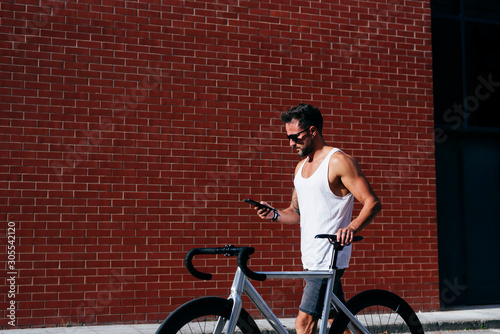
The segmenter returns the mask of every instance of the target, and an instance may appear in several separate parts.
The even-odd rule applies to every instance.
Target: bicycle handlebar
[[[223,254],[226,256],[237,256],[238,264],[243,273],[248,277],[255,280],[263,281],[267,278],[265,274],[261,274],[254,272],[248,268],[247,264],[250,257],[256,250],[252,247],[236,247],[229,245],[222,248],[195,248],[190,250],[185,257],[185,264],[188,271],[195,277],[204,280],[212,280],[212,274],[200,272],[196,269],[192,263],[194,256],[201,254],[213,255],[218,254]]]

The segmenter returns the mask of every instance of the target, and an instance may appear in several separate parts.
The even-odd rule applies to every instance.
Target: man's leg
[[[308,334],[316,332],[317,322],[321,316],[327,283],[327,279],[315,278],[306,278],[304,290],[301,303],[299,309],[299,313],[295,322],[297,334]],[[344,303],[344,296],[341,285],[340,279],[345,270],[343,269],[337,271],[336,279],[334,283],[334,292]]]
[[[299,334],[311,334],[316,333],[317,323],[318,318],[312,316],[304,312],[299,310],[299,313],[296,319],[295,323],[296,333]]]
[[[324,294],[326,290],[326,285],[323,279],[319,278],[305,278],[305,285],[301,303],[299,307],[299,312],[295,322],[297,334],[309,334],[316,333],[317,322],[321,315]]]

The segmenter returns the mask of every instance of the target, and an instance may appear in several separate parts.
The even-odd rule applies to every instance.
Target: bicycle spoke
[[[392,310],[388,308],[377,305],[364,310],[363,309],[363,313],[358,313],[356,316],[361,323],[373,334],[386,334],[409,333],[410,331],[401,317],[398,315],[397,311]]]
[[[213,316],[209,317],[204,317],[195,319],[190,322],[185,324],[178,332],[178,334],[220,334],[224,333],[224,329],[226,321],[223,317]]]

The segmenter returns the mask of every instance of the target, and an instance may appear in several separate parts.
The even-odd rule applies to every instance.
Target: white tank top
[[[297,194],[300,213],[301,245],[302,261],[304,269],[311,270],[328,270],[330,266],[332,258],[333,246],[329,243],[328,239],[315,239],[316,234],[335,234],[339,228],[348,226],[351,220],[353,205],[353,195],[350,193],[344,197],[340,197],[334,194],[329,187],[328,174],[328,168],[330,159],[333,154],[340,151],[339,149],[333,148],[325,158],[311,177],[305,178],[302,177],[302,172],[305,162],[301,165],[294,179],[294,184]],[[337,267],[341,269],[348,267],[351,253],[351,246],[346,246],[339,254],[337,262]]]

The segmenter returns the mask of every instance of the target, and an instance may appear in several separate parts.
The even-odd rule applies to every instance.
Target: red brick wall
[[[344,283],[348,295],[373,287],[386,288],[404,296],[416,310],[438,309],[438,285],[429,1],[390,0],[280,1],[193,0],[189,1],[97,1],[15,0],[1,2],[0,175],[1,221],[8,236],[8,222],[15,223],[15,268],[8,268],[8,239],[2,237],[3,276],[15,272],[15,297],[2,292],[1,326],[9,327],[7,304],[15,300],[17,327],[159,321],[180,304],[200,295],[227,295],[235,262],[222,257],[197,261],[204,270],[215,272],[215,281],[205,282],[194,280],[183,267],[183,256],[194,246],[251,245],[258,249],[250,263],[256,270],[300,270],[298,227],[262,222],[242,199],[266,200],[279,207],[287,206],[291,196],[293,167],[300,159],[289,149],[278,114],[301,102],[311,102],[322,110],[326,122],[324,131],[327,142],[356,157],[383,203],[383,212],[364,233],[365,241],[355,246],[354,257]],[[301,292],[302,281],[256,283],[279,315],[295,316]],[[2,289],[9,291],[8,281]]]

